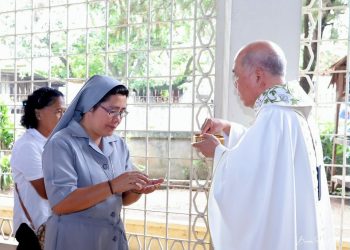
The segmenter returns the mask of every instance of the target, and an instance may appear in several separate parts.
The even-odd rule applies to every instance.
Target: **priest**
[[[218,250],[249,250],[253,249],[274,250],[331,250],[335,249],[331,219],[331,211],[326,178],[323,163],[322,148],[317,131],[310,120],[310,114],[313,103],[296,82],[285,83],[286,58],[280,47],[271,41],[255,41],[242,48],[236,55],[233,70],[234,82],[241,100],[245,106],[253,108],[256,115],[253,123],[248,129],[239,124],[213,118],[206,119],[201,129],[203,141],[194,143],[194,147],[207,157],[213,157],[213,177],[208,206],[209,226],[214,248]],[[225,137],[225,146],[221,145],[214,135],[220,133]]]

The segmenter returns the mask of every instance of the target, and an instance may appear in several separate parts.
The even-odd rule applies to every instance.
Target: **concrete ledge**
[[[209,231],[204,227],[198,227],[198,226],[193,229],[193,224],[190,228],[188,225],[173,224],[175,223],[168,224],[168,229],[164,223],[149,221],[145,224],[142,220],[125,220],[125,226],[129,243],[130,250],[143,249],[144,241],[146,245],[146,249],[161,249],[165,248],[166,244],[166,235],[168,235],[167,241],[168,243],[168,248],[175,250],[179,250],[188,249],[189,244],[191,249],[193,249],[194,245],[198,245],[198,241],[202,245],[208,246],[203,248],[204,247],[197,246],[201,249],[210,249],[210,240]],[[145,231],[147,235],[144,237],[143,235]]]
[[[7,240],[3,239],[0,235],[0,249],[3,250],[15,250],[17,246],[18,243],[17,242],[14,238],[6,239]]]
[[[13,226],[12,222],[13,214],[13,198],[11,197],[0,197],[1,203],[2,204],[0,207],[0,239],[3,234],[4,234],[7,236],[11,236],[13,233]]]
[[[350,239],[344,239],[342,243],[342,250],[350,250]],[[339,244],[337,241],[337,249],[339,249]]]
[[[130,250],[142,248],[144,243],[146,244],[147,248],[154,249],[158,249],[160,243],[164,249],[165,245],[165,238],[168,234],[168,246],[175,250],[179,249],[180,250],[187,249],[189,245],[193,247],[198,241],[202,244],[209,246],[210,238],[209,231],[204,227],[198,227],[193,228],[194,226],[183,225],[171,223],[168,224],[168,228],[162,223],[152,221],[148,221],[144,224],[143,220],[125,220],[125,226],[129,242]],[[11,206],[0,206],[0,221],[1,231],[7,236],[12,235],[12,223],[7,223],[12,220],[13,212]],[[3,239],[0,233],[0,250],[15,250],[18,242],[12,237],[9,239]],[[350,250],[350,239],[344,239],[342,246],[342,250]],[[147,235],[144,237],[143,235],[145,231]],[[338,242],[336,247],[339,247]],[[183,244],[179,241],[185,242]],[[191,242],[187,241],[191,240]]]
[[[15,245],[8,244],[6,243],[1,243],[0,241],[0,249],[3,250],[16,250],[17,246],[17,244]]]

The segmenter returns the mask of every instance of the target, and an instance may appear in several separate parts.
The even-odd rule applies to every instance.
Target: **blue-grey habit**
[[[98,147],[89,137],[79,123],[83,114],[91,109],[109,90],[120,84],[117,80],[104,76],[93,76],[84,85],[71,104],[54,130],[45,147],[43,154],[43,168],[46,190],[51,207],[55,206],[76,189],[101,183],[113,178],[133,168],[129,156],[129,152],[125,143],[121,138],[115,135],[102,138],[103,150]],[[124,227],[120,217],[122,202],[121,194],[116,194],[99,203],[85,210],[65,215],[52,215],[47,222],[45,244],[45,250],[123,250],[128,248]]]

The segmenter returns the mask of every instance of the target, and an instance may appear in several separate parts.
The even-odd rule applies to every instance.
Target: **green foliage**
[[[117,0],[111,0],[109,6],[109,26],[113,26],[127,24],[127,20],[128,14],[127,16],[128,3],[127,1]]]
[[[89,56],[89,76],[92,76],[96,74],[105,74],[105,57],[102,55],[93,55]]]
[[[134,51],[136,52],[131,52],[129,55],[129,77],[139,77],[144,76],[145,72],[147,72],[147,59],[148,61],[147,53],[143,52],[138,52]],[[147,86],[146,84],[143,86]]]
[[[73,30],[60,34],[52,34],[51,41],[51,52],[55,57],[51,63],[51,75],[58,78],[85,78],[88,70],[88,76],[95,74],[107,74],[121,79],[145,76],[152,68],[158,71],[148,73],[157,76],[161,67],[168,69],[170,65],[164,65],[164,61],[169,61],[170,52],[169,48],[176,48],[172,51],[171,60],[172,74],[177,76],[172,81],[173,89],[180,89],[183,84],[188,81],[193,71],[193,49],[178,49],[192,46],[194,34],[194,20],[181,20],[185,18],[193,18],[195,1],[191,0],[176,0],[172,2],[157,0],[151,2],[142,0],[131,0],[128,6],[128,1],[122,0],[110,0],[108,14],[103,4],[97,3],[89,3],[88,14],[89,26],[98,27],[107,15],[108,29],[102,28],[90,28],[87,32],[83,30]],[[160,83],[150,79],[131,79],[129,85],[139,93],[149,88],[156,89],[158,93],[169,91],[170,79],[164,80]],[[202,12],[208,15],[207,11],[215,1],[205,0],[202,4]],[[171,26],[173,30],[172,45],[170,36]],[[44,38],[39,42],[49,44]],[[146,50],[152,49],[151,53]],[[67,52],[69,56],[65,58]],[[156,51],[153,49],[161,49]]]
[[[191,0],[175,0],[174,3],[173,12],[174,10],[174,16],[178,17],[179,19],[186,18],[191,18],[193,15],[195,3],[195,1]]]
[[[154,21],[168,21],[170,20],[171,8],[171,1],[154,1],[152,5],[151,14],[151,20]]]
[[[10,157],[8,156],[3,156],[1,159],[0,164],[1,168],[0,175],[0,190],[3,191],[9,190],[11,186],[13,183],[12,175],[11,174],[10,161]]]
[[[345,152],[346,165],[350,165],[350,147],[346,147],[344,150],[344,146],[340,144],[333,144],[334,140],[334,123],[327,123],[320,135],[323,150],[324,162],[326,164],[332,164],[333,150],[335,150],[334,157],[334,164],[342,166],[343,164],[343,155]],[[343,175],[343,167],[328,167],[326,172],[327,174],[327,179],[330,180],[333,175]],[[350,168],[345,168],[345,174],[348,175],[350,174]],[[335,190],[333,193],[335,196],[339,190]]]
[[[333,147],[334,133],[334,125],[333,123],[329,123],[327,124],[326,124],[323,131],[322,131],[320,136],[322,144],[324,160],[325,165],[326,164],[331,164],[332,162]],[[337,164],[342,164],[343,162],[343,154],[344,150],[343,145],[341,145],[337,144],[335,150],[335,159],[334,163]],[[348,165],[350,161],[350,150],[348,146],[345,150],[347,162]]]
[[[165,98],[168,98],[169,96],[169,91],[165,89],[163,90],[161,90],[161,96]]]
[[[108,38],[108,47],[109,51],[118,51],[125,50],[126,44],[127,28],[125,27],[112,27],[109,29]],[[118,54],[123,54],[119,52]]]
[[[169,47],[170,35],[169,31],[170,29],[170,24],[168,23],[164,23],[158,24],[159,23],[152,25],[150,37],[150,43],[152,47],[157,48],[165,48]]]
[[[183,179],[188,180],[190,179],[190,173],[189,169],[191,169],[187,166],[183,166],[181,170],[182,176],[183,174]]]
[[[13,183],[13,179],[11,173],[9,173],[3,174],[5,173],[1,174],[0,179],[0,190],[2,191],[6,191],[10,189]]]
[[[212,5],[215,5],[215,1],[209,0],[202,0],[201,5],[201,10],[203,13],[203,15],[209,15],[211,10],[212,10],[214,6]]]
[[[13,129],[13,125],[10,121],[9,114],[9,107],[0,101],[0,148],[3,149],[10,149],[12,146],[14,139]]]
[[[336,187],[334,191],[331,193],[329,194],[337,196],[342,196],[342,188],[340,187]],[[349,188],[346,187],[345,190],[345,196],[350,196],[350,193]]]
[[[333,27],[332,26],[331,33],[331,37],[332,39],[337,40],[339,39],[339,33],[338,29],[337,29]]]
[[[320,37],[324,40],[329,40],[328,44],[316,42],[311,43],[311,52],[306,45],[301,47],[300,60],[300,68],[304,70],[308,68],[308,73],[307,71],[308,78],[304,77],[301,77],[300,84],[308,94],[310,90],[308,79],[313,80],[314,71],[317,63],[317,68],[322,70],[327,69],[338,59],[346,54],[337,55],[337,50],[342,51],[347,51],[347,43],[339,44],[342,40],[337,40],[342,26],[346,26],[344,34],[347,38],[347,23],[348,17],[346,17],[345,12],[346,8],[336,8],[339,7],[345,7],[347,2],[346,0],[322,0],[322,4],[323,10],[318,9],[320,2],[321,1],[303,0],[303,6],[311,7],[309,13],[302,16],[302,38],[314,41]],[[325,46],[340,47],[339,49],[326,49],[328,48]],[[327,52],[331,50],[331,54]],[[318,53],[319,50],[322,53]]]
[[[52,71],[52,72],[51,76],[55,78],[59,78],[64,79],[67,77],[67,67],[65,66],[66,62],[66,59],[64,57],[60,57],[54,62],[56,63],[51,65]]]
[[[89,53],[103,53],[106,49],[106,33],[105,29],[94,29],[89,32],[88,43],[88,49]]]
[[[10,157],[7,155],[6,155],[2,157],[1,158],[0,162],[2,173],[9,173],[11,172],[10,163]]]
[[[193,170],[195,171],[195,175],[196,175],[198,179],[203,180],[208,179],[209,174],[210,176],[209,169],[210,169],[209,167],[210,163],[209,165],[204,159],[199,159],[201,160],[193,160]]]
[[[86,59],[85,54],[80,54],[82,55],[76,55],[69,57],[69,77],[76,78],[85,78],[86,72]]]
[[[321,139],[323,151],[323,155],[324,163],[327,164],[331,164],[332,160],[332,152],[333,136],[329,135],[320,135]]]
[[[0,101],[0,149],[10,149],[12,146],[14,139],[13,129],[13,125],[10,121],[9,114],[9,109],[7,105]],[[8,190],[12,184],[12,180],[10,164],[9,156],[5,155],[1,155],[0,158],[0,189],[3,190]]]

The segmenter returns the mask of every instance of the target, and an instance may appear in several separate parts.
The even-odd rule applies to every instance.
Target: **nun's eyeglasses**
[[[119,118],[117,117],[123,118],[127,116],[129,112],[125,110],[120,111],[112,110],[114,109],[109,109],[101,105],[98,105],[105,111],[106,111],[111,118]]]

